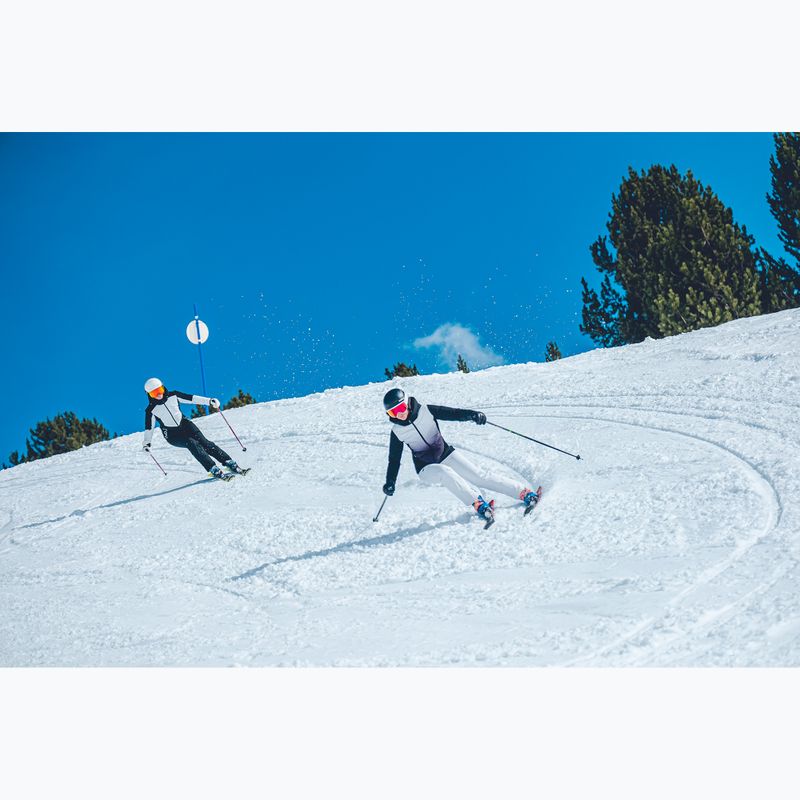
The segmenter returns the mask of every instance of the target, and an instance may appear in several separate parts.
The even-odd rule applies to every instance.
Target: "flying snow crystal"
[[[503,364],[504,359],[489,348],[481,345],[478,336],[468,328],[456,323],[447,323],[438,327],[431,335],[414,340],[414,347],[419,348],[439,347],[441,360],[451,367],[456,368],[459,354],[465,359],[470,367],[478,369]]]

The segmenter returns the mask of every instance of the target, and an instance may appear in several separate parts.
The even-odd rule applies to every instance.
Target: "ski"
[[[537,506],[541,498],[542,492],[542,488],[543,487],[539,486],[535,493],[537,496],[537,500],[529,505],[525,507],[524,514],[522,515],[527,516]]]
[[[231,472],[222,472],[220,469],[216,474],[213,472],[209,472],[209,476],[214,479],[219,480],[225,481],[225,482],[229,481],[235,477],[235,473]]]

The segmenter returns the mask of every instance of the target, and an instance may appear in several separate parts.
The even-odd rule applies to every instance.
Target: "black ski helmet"
[[[388,391],[384,396],[383,401],[384,409],[387,411],[405,400],[405,393],[402,389],[396,388]]]

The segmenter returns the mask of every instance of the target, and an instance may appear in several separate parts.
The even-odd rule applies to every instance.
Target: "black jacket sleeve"
[[[146,408],[145,415],[145,430],[149,430],[153,427],[152,418],[152,405],[148,404]]]
[[[443,406],[431,405],[427,405],[428,408],[435,419],[446,421],[473,421],[476,411],[465,409],[460,409]]]
[[[400,467],[403,450],[403,442],[392,432],[390,436],[389,458],[388,467],[386,475],[386,483],[395,483]]]
[[[189,394],[179,391],[172,391],[168,394],[176,396],[182,400],[191,402],[193,398],[193,395]]]

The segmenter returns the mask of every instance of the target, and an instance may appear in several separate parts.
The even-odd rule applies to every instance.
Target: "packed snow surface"
[[[423,402],[483,410],[492,421],[581,456],[580,461],[492,427],[443,422],[444,437],[482,467],[544,488],[542,503],[526,518],[519,503],[497,495],[497,523],[489,530],[446,490],[421,484],[405,451],[395,496],[388,499],[378,522],[390,430],[380,402],[389,382],[341,388],[302,398],[263,403],[225,413],[248,450],[242,452],[219,414],[199,421],[201,429],[252,471],[225,484],[209,478],[187,451],[170,447],[157,432],[152,450],[167,472],[166,478],[141,449],[141,433],[0,472],[0,666],[410,666],[414,665],[605,666],[800,666],[800,311],[788,311],[636,345],[592,352],[558,361],[414,378],[397,382]]]

